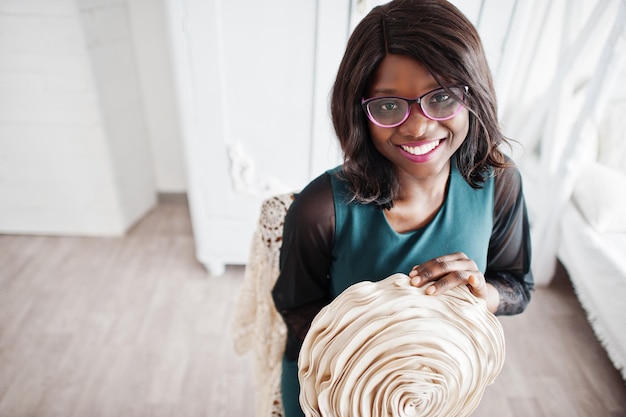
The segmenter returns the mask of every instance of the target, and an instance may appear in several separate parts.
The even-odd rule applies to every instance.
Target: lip
[[[411,143],[405,143],[400,145],[396,145],[402,155],[413,162],[419,163],[426,162],[433,158],[434,155],[441,146],[445,139],[437,139],[439,140],[423,141]],[[402,148],[416,148],[412,151],[420,151],[419,147],[423,149],[434,145],[433,148],[424,153],[416,154],[410,152]]]

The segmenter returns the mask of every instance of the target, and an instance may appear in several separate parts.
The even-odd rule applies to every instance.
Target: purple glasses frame
[[[423,98],[433,93],[440,91],[447,92],[445,88],[438,88],[430,91],[415,99],[409,99],[402,97],[393,96],[373,97],[368,99],[362,98],[361,103],[362,107],[368,118],[371,122],[380,127],[389,128],[396,127],[404,123],[410,115],[413,102],[414,103],[418,104],[422,114],[429,119],[437,121],[443,121],[448,120],[456,116],[465,106],[464,99],[469,91],[469,86],[456,86],[451,88],[462,88],[462,100],[457,100],[460,104],[457,110],[456,109],[452,115],[441,118],[437,118],[432,116],[427,113],[422,105]],[[381,99],[388,99],[390,98],[404,100],[408,105],[405,115],[400,122],[389,125],[382,124],[376,121],[372,115],[368,105],[372,102]]]

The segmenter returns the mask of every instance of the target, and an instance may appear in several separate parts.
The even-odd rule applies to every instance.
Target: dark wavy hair
[[[400,193],[399,184],[391,163],[376,150],[370,137],[367,118],[360,104],[371,78],[384,57],[389,54],[405,55],[423,64],[441,86],[466,85],[470,89],[465,101],[469,114],[469,129],[467,137],[454,156],[461,174],[472,187],[479,189],[493,170],[506,166],[506,160],[498,148],[501,143],[508,143],[498,125],[496,97],[491,74],[479,36],[474,26],[457,8],[445,0],[396,0],[374,8],[356,27],[349,39],[344,56],[340,64],[331,97],[331,110],[333,125],[341,145],[344,157],[343,174],[351,186],[353,202],[373,203],[382,208],[390,208]]]

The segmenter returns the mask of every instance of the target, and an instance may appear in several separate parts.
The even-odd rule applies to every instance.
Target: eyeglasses
[[[387,128],[399,126],[407,120],[410,114],[412,104],[417,103],[420,107],[422,114],[432,120],[441,121],[450,119],[457,115],[464,106],[463,99],[470,89],[466,86],[459,87],[450,87],[447,92],[443,87],[427,93],[415,99],[410,99],[390,96],[386,97],[376,97],[368,99],[362,99],[362,106],[370,121],[378,126]]]

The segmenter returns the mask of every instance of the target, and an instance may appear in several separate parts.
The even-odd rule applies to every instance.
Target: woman
[[[372,10],[354,30],[339,68],[332,94],[331,109],[334,127],[344,154],[344,163],[313,180],[296,198],[285,219],[279,276],[272,293],[277,308],[287,324],[288,338],[283,364],[282,391],[285,416],[302,415],[298,401],[297,357],[310,323],[319,310],[350,285],[363,280],[377,281],[397,272],[408,273],[414,286],[430,285],[426,292],[433,296],[456,286],[467,285],[475,296],[485,299],[489,310],[497,314],[516,314],[525,310],[534,283],[530,270],[530,248],[529,229],[520,175],[513,163],[500,152],[499,145],[507,143],[498,126],[496,100],[491,76],[477,31],[462,13],[445,0],[396,0]]]

